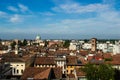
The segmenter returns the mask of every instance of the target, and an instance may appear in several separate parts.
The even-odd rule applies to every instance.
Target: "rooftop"
[[[37,68],[33,67],[30,67],[26,68],[21,78],[22,79],[26,79],[31,78],[36,79],[40,79],[45,80],[43,79],[48,79],[50,72],[51,68],[45,68],[47,67],[43,68]]]
[[[40,64],[44,65],[43,64],[47,65],[51,64],[49,65],[55,65],[55,61],[53,57],[37,57],[35,60],[34,64]]]

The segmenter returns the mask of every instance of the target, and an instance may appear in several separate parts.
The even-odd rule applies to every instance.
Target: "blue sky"
[[[36,35],[39,34],[44,38],[60,38],[58,39],[65,38],[70,38],[74,39],[79,38],[90,38],[94,37],[101,38],[120,38],[120,0],[0,0],[0,38],[32,38]]]

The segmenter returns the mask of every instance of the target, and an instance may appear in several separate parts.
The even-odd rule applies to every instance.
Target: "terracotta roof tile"
[[[68,74],[68,77],[71,78],[75,78],[75,75],[73,74]]]
[[[44,72],[39,73],[34,76],[34,79],[48,79],[50,72],[51,69],[50,68],[43,71]]]
[[[54,67],[56,68],[52,68],[54,73],[54,79],[61,79],[62,77],[62,68],[58,67]]]
[[[79,69],[81,68],[77,68],[75,69],[76,71],[77,76],[85,76],[85,73],[84,72]]]
[[[111,58],[112,57],[110,53],[106,53],[102,55],[104,56],[102,57],[107,58]]]
[[[9,53],[2,55],[3,59],[3,62],[24,62],[31,58],[33,55],[29,56],[31,55],[25,55],[21,57],[22,56],[17,55],[13,52],[12,52],[10,53]]]
[[[33,67],[29,67],[27,68],[26,68],[21,78],[22,80],[25,79],[29,78],[38,79],[48,79],[50,72],[51,69],[49,68],[37,68]]]
[[[94,59],[98,60],[102,60],[103,58],[102,54],[98,53],[95,55],[94,54]]]
[[[66,61],[67,65],[76,65],[77,63],[77,57],[75,56],[67,56]]]
[[[89,52],[85,50],[81,50],[80,53],[80,55],[84,56],[88,55]]]
[[[111,64],[114,65],[120,65],[120,55],[119,54],[117,55],[113,55],[112,57],[112,61],[106,62]]]
[[[59,54],[68,54],[72,51],[68,50],[58,50],[54,53]]]
[[[120,61],[120,55],[119,54],[117,55],[112,56],[113,61]]]
[[[88,56],[87,60],[89,61],[93,59],[94,56]]]
[[[83,65],[87,63],[87,60],[84,59],[84,57],[78,57],[78,58],[82,63]]]
[[[37,57],[35,60],[34,64],[41,64],[44,65],[42,64],[48,65],[46,64],[50,65],[48,64],[52,65],[55,65],[55,61],[53,57]]]

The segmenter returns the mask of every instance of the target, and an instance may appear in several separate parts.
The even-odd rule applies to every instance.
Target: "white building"
[[[105,54],[107,51],[107,44],[105,43],[98,43],[97,45],[97,49],[102,50]]]
[[[76,50],[77,49],[76,44],[76,43],[71,42],[69,48],[69,50]]]
[[[91,49],[91,44],[89,43],[84,43],[82,46],[83,49]]]
[[[71,41],[70,43],[69,50],[79,50],[81,47],[81,43],[76,41]]]
[[[113,45],[113,53],[114,55],[119,54],[120,54],[120,40],[119,42],[115,42],[115,45]]]
[[[98,45],[96,45],[97,49],[102,50],[104,53],[109,52],[113,52],[113,45],[115,44],[113,44],[108,41],[105,43],[101,43],[97,42],[96,44]],[[91,49],[92,45],[91,43],[84,43],[82,46],[83,49]],[[117,47],[116,48],[117,50]]]
[[[10,61],[9,62],[5,62],[5,64],[10,64],[10,66],[12,69],[12,75],[15,76],[21,76],[23,73],[25,69],[25,62],[21,60],[15,59],[10,59]]]
[[[17,58],[12,57],[6,58],[8,60],[4,63],[6,64],[10,64],[10,66],[12,69],[12,75],[15,76],[21,76],[23,73],[26,67],[28,67],[33,63],[35,56],[36,55],[26,55],[28,56],[23,56],[22,58],[20,57],[15,57]],[[8,53],[8,55],[9,55],[9,54]],[[25,58],[23,58],[23,57],[24,57]]]
[[[10,64],[12,68],[12,75],[20,75],[18,76],[22,75],[25,69],[25,62],[10,62]]]
[[[38,43],[39,43],[41,39],[42,38],[38,35],[37,35],[35,40],[37,44]]]
[[[58,67],[62,67],[62,73],[65,74],[65,70],[66,60],[66,56],[62,57],[56,57],[55,59],[57,66]]]
[[[38,34],[35,39],[35,41],[33,41],[33,45],[34,43],[38,45],[36,46],[45,46],[45,44],[43,40],[41,40],[41,38]],[[30,44],[29,43],[29,45],[30,45]]]

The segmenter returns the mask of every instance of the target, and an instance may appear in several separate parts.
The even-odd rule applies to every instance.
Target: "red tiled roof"
[[[89,52],[85,50],[81,50],[80,53],[82,56],[86,56],[88,53]]]
[[[120,61],[120,54],[116,55],[113,55],[112,57],[113,61]]]
[[[46,65],[50,65],[48,64],[53,65],[55,65],[55,61],[53,57],[37,57],[35,60],[34,64],[41,64],[44,65],[42,64]]]
[[[66,61],[67,65],[76,65],[77,63],[77,57],[75,56],[67,56],[66,60],[68,61]]]
[[[48,79],[50,72],[51,69],[49,67],[49,69],[42,71],[44,72],[39,73],[34,76],[34,79]]]
[[[111,61],[111,64],[114,65],[120,65],[120,61]]]
[[[22,80],[25,79],[29,78],[38,79],[43,79],[41,80],[45,79],[48,79],[50,72],[51,68],[37,68],[33,67],[29,67],[27,68],[26,68],[21,78]]]
[[[87,60],[88,58],[88,62],[89,61],[93,59],[95,57],[93,56],[88,56]]]
[[[103,58],[103,56],[99,54],[96,54],[94,57],[95,60],[102,60]]]
[[[59,54],[68,54],[72,51],[68,50],[58,50],[54,53]]]
[[[75,78],[75,75],[73,74],[68,74],[68,77],[71,78]]]
[[[83,58],[85,57],[78,57],[78,61],[79,59],[81,61],[83,65],[87,63],[88,61]]]
[[[54,75],[54,79],[61,79],[62,77],[62,68],[58,67],[54,67],[56,68],[53,68]]]
[[[109,53],[104,53],[103,56],[105,58],[111,58],[111,54]]]
[[[109,61],[109,63],[111,63],[113,65],[120,65],[120,54],[116,55],[113,55],[112,57],[112,61]]]
[[[75,69],[76,71],[76,75],[79,76],[85,76],[85,73],[84,72],[79,69],[81,68],[77,68]]]
[[[33,55],[32,53],[30,57],[30,54],[26,55],[25,55],[21,57],[13,52],[10,52],[12,53],[8,53],[3,55],[2,56],[4,60],[2,61],[7,62],[24,62],[31,58]]]

